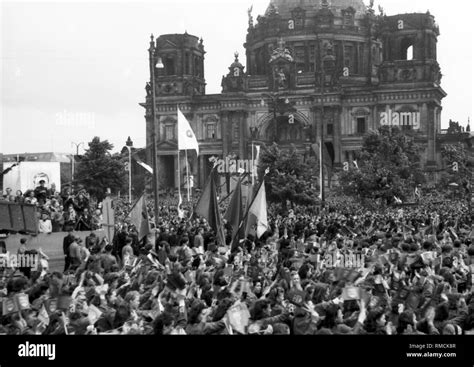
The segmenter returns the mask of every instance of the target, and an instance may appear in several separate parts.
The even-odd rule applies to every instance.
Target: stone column
[[[428,105],[428,114],[427,125],[428,123],[427,132],[428,143],[427,156],[427,165],[433,165],[435,160],[435,121],[436,111],[437,107],[433,104]]]
[[[198,158],[198,166],[199,178],[198,176],[199,182],[199,186],[201,189],[204,188],[205,183],[206,179],[205,174],[205,164],[206,164],[204,155],[200,154]]]
[[[335,156],[334,157],[334,161],[335,165],[340,165],[341,161],[342,150],[341,149],[341,109],[339,106],[334,108],[333,113],[334,111],[333,124],[333,143]]]
[[[220,118],[221,125],[222,143],[222,147],[223,157],[226,157],[229,153],[229,133],[232,129],[231,123],[229,120],[227,111],[221,111]]]
[[[243,156],[247,159],[251,159],[251,148],[249,148],[249,144],[247,144],[251,141],[249,117],[249,113],[246,111],[242,111],[242,114],[240,128],[241,133],[244,137],[243,142],[244,151],[244,155]]]
[[[428,110],[427,103],[422,103],[420,111],[420,131],[424,134],[428,134]]]

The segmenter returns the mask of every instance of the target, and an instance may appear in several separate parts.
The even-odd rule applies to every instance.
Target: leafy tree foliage
[[[259,177],[263,176],[265,169],[269,169],[268,173],[265,178],[267,198],[270,202],[279,203],[285,208],[288,200],[291,204],[301,205],[314,205],[319,201],[318,168],[317,161],[313,158],[306,159],[302,155],[298,154],[294,146],[289,149],[283,149],[275,143],[272,146],[262,147],[259,164]]]
[[[421,147],[409,132],[402,132],[395,127],[382,126],[379,130],[370,132],[364,137],[363,146],[356,160],[356,165],[352,161],[348,170],[344,170],[340,177],[341,190],[344,194],[358,197],[362,200],[373,200],[381,198],[388,204],[393,202],[395,196],[404,201],[411,199],[416,185],[424,183],[425,179],[420,160]]]
[[[101,141],[99,137],[94,137],[92,141],[88,143],[89,147],[84,154],[78,167],[75,179],[76,183],[81,185],[88,191],[90,195],[94,197],[99,201],[104,198],[108,187],[114,192],[120,190],[123,186],[127,176],[124,166],[120,161],[120,156],[112,156],[110,152],[114,146],[106,140]]]
[[[471,193],[470,182],[472,178],[474,167],[474,163],[470,157],[466,148],[461,142],[456,144],[452,144],[442,145],[441,152],[446,167],[441,176],[438,186],[439,189],[446,189],[449,184],[456,183],[460,189],[461,187],[467,196]]]

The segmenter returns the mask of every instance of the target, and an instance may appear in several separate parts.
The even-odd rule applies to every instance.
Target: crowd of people
[[[103,220],[102,217],[101,203],[93,204],[86,190],[79,190],[75,193],[72,193],[70,188],[66,188],[61,192],[57,191],[54,182],[49,189],[45,186],[45,180],[41,180],[38,186],[33,190],[29,190],[24,194],[20,189],[13,195],[11,188],[6,188],[5,193],[0,199],[5,201],[14,202],[20,204],[28,204],[37,206],[38,226],[38,233],[46,233],[59,232],[72,230],[81,231],[97,230],[101,228]]]
[[[64,239],[65,268],[63,272],[49,270],[46,261],[35,271],[19,268],[1,267],[0,298],[3,302],[0,333],[7,334],[289,334],[295,335],[332,334],[427,334],[434,335],[469,334],[474,331],[474,245],[473,216],[465,202],[431,198],[413,206],[385,208],[381,211],[368,211],[356,203],[343,205],[335,201],[317,214],[299,206],[282,213],[269,206],[269,229],[258,239],[253,234],[234,242],[231,226],[225,222],[226,244],[220,243],[205,219],[188,216],[179,219],[176,206],[177,198],[163,200],[158,220],[154,221],[152,203],[148,204],[152,225],[150,234],[140,240],[137,229],[125,218],[130,206],[122,201],[115,205],[118,227],[112,241],[90,234],[83,243],[74,233],[82,221],[64,222],[63,226],[69,233]],[[83,218],[87,196],[62,199],[62,205]],[[42,208],[55,206],[56,195],[52,193],[37,199]]]

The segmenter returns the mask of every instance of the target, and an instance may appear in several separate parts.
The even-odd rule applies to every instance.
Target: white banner
[[[12,190],[12,194],[15,195],[16,190],[20,190],[24,193],[28,190],[33,190],[39,185],[39,181],[44,180],[46,188],[50,188],[52,183],[54,183],[56,187],[56,191],[61,192],[60,162],[22,162],[17,166],[12,168],[3,178],[3,187],[5,188],[10,187]],[[3,168],[4,170],[15,163],[4,163]]]

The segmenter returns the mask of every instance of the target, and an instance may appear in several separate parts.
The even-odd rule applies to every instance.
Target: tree
[[[392,202],[395,196],[403,200],[408,199],[412,194],[416,185],[424,183],[425,179],[421,165],[420,156],[421,146],[415,142],[414,136],[406,132],[401,132],[398,128],[383,126],[377,130],[369,133],[364,137],[362,149],[357,158],[357,167],[351,163],[350,168],[343,171],[340,178],[341,189],[344,194],[355,196],[362,200],[373,200],[381,198],[388,204]]]
[[[113,192],[118,190],[122,187],[127,176],[123,165],[117,156],[113,157],[110,153],[114,146],[106,140],[101,141],[99,137],[94,137],[92,141],[88,143],[89,147],[83,156],[77,170],[76,183],[81,184],[89,193],[93,197],[100,201],[104,198],[107,188],[110,188]]]
[[[458,143],[454,144],[447,144],[442,146],[441,151],[442,157],[446,165],[446,169],[442,174],[438,184],[438,188],[446,190],[446,189],[450,183],[455,183],[462,187],[466,188],[472,177],[472,164],[469,158],[468,153],[465,147],[462,143]]]
[[[275,142],[272,146],[263,147],[260,155],[259,172],[259,177],[262,177],[265,170],[269,167],[269,171],[265,178],[267,198],[270,202],[283,204],[282,205],[285,210],[287,201],[292,204],[303,205],[315,205],[318,201],[318,193],[319,189],[318,182],[317,162],[314,158],[310,158],[305,161],[302,156],[298,154],[294,146],[289,149],[281,149]]]

